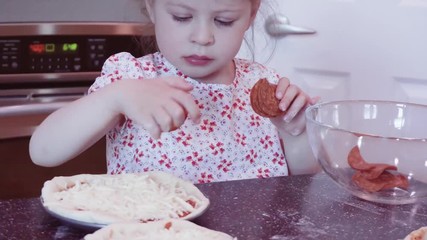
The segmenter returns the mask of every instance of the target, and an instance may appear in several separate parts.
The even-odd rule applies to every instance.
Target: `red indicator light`
[[[36,54],[40,54],[44,53],[45,49],[45,45],[43,44],[31,44],[30,46],[29,44],[30,51],[31,53]]]

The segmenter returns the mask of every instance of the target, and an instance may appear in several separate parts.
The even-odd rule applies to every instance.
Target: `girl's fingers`
[[[290,81],[286,78],[281,78],[278,83],[277,85],[276,92],[276,98],[278,99],[282,99],[290,84]]]
[[[300,94],[293,100],[292,104],[287,110],[283,118],[283,119],[286,123],[290,123],[301,110],[302,112],[305,107],[307,102],[307,98],[304,94]]]
[[[159,128],[160,128],[161,132],[167,132],[171,130],[174,124],[174,122],[173,118],[169,113],[165,107],[160,107],[153,112],[153,117]]]
[[[293,135],[299,135],[304,131],[305,127],[305,117],[304,110],[308,104],[315,104],[320,98],[310,98],[302,91],[296,86],[289,83],[289,80],[286,78],[281,78],[278,83],[276,91],[276,96],[280,101],[279,108],[286,113],[283,116],[271,119],[272,123],[278,126],[279,131],[283,130]]]
[[[188,115],[195,123],[199,122],[200,116],[200,112],[199,108],[190,92],[193,88],[191,84],[187,83],[184,79],[177,77],[169,77],[158,81],[147,80],[136,82],[131,82],[128,84],[123,84],[124,92],[130,93],[123,96],[123,100],[119,111],[146,129],[153,138],[159,138],[162,132],[167,132],[175,129],[181,126],[184,122]]]
[[[182,90],[183,91],[187,91],[187,92],[193,89],[193,87],[190,83],[186,82],[183,78],[179,77],[172,77],[166,81],[170,86],[176,89]]]
[[[171,95],[169,99],[156,106],[156,107],[145,113],[151,114],[152,118],[147,121],[147,119],[144,120],[144,128],[149,131],[153,138],[159,138],[162,131],[163,132],[167,132],[172,131],[176,129],[182,125],[185,121],[188,115],[192,120],[196,122],[200,117],[200,113],[199,109],[192,96],[186,92],[178,90]]]
[[[286,90],[286,91],[283,96],[283,97],[280,101],[279,107],[282,111],[287,112],[292,103],[299,93],[299,88],[294,85],[290,85]]]
[[[175,101],[182,106],[182,107],[186,112],[191,120],[196,123],[199,123],[200,119],[200,110],[193,97],[189,94],[185,92],[181,92],[173,96],[174,101]]]
[[[309,99],[309,104],[312,105],[313,105],[319,102],[321,98],[320,96],[317,96]]]
[[[172,122],[169,131],[175,130],[176,129],[180,127],[184,122],[187,116],[186,111],[180,104],[175,101],[171,101],[171,103],[165,106],[165,109],[169,115],[172,119]]]
[[[145,117],[142,119],[142,122],[135,122],[137,123],[141,125],[142,125],[143,128],[148,131],[153,138],[156,139],[160,138],[161,131],[160,128],[155,119],[154,116],[148,116],[150,117]]]
[[[176,77],[167,82],[169,84],[177,90],[173,95],[171,95],[173,100],[179,104],[183,108],[184,112],[185,113],[194,121],[192,122],[198,123],[200,118],[200,110],[196,103],[195,102],[194,98],[188,93],[194,88],[191,84],[187,82],[183,79],[179,77]],[[174,116],[182,114],[180,112],[176,113],[171,112]],[[181,120],[177,119],[177,124],[181,125]],[[186,115],[185,118],[187,117]]]

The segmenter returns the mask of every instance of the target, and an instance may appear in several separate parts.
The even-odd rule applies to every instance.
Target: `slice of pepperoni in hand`
[[[279,108],[280,101],[276,97],[276,91],[277,85],[270,83],[266,78],[262,78],[256,83],[251,90],[250,95],[250,102],[252,107],[255,112],[261,116],[265,117],[270,118],[276,117],[283,113]]]

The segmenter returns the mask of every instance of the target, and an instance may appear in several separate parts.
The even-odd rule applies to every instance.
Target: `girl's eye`
[[[173,15],[173,20],[174,20],[178,22],[185,22],[191,19],[191,17],[182,17]]]
[[[219,25],[224,26],[231,26],[233,25],[234,21],[227,21],[215,19],[215,20]]]

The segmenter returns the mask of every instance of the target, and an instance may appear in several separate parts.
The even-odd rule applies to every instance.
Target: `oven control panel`
[[[100,71],[106,59],[114,53],[123,52],[129,52],[136,56],[140,56],[144,54],[144,50],[139,41],[140,39],[135,36],[38,36],[32,36],[30,37],[18,37],[0,38],[0,74],[39,73],[87,72]]]

